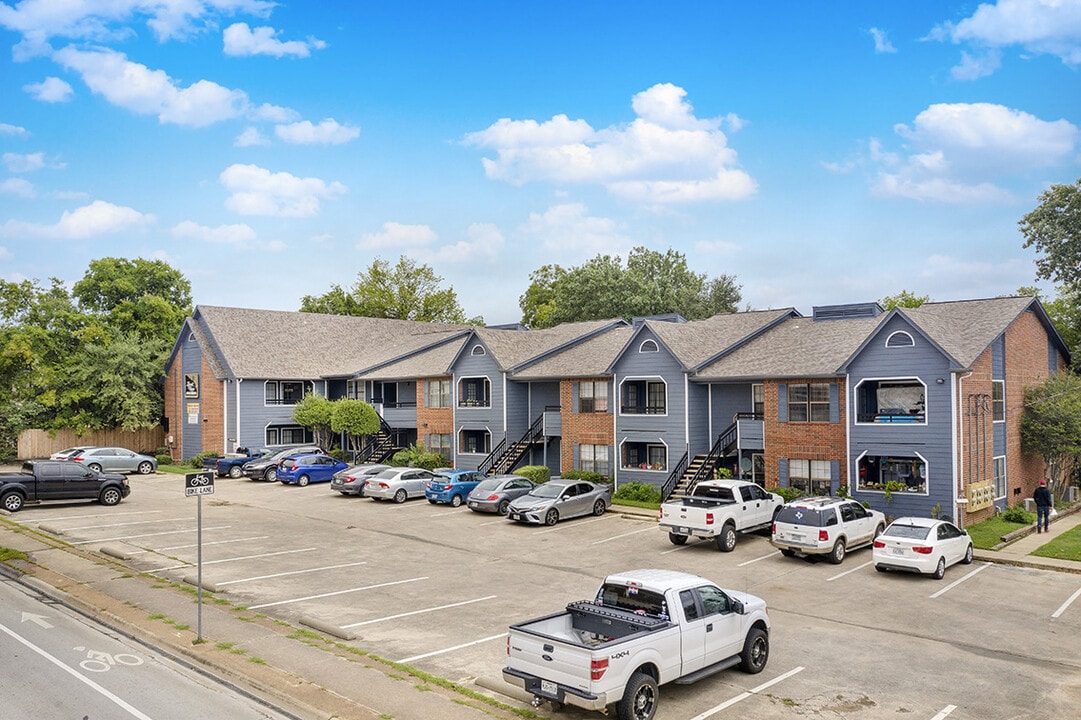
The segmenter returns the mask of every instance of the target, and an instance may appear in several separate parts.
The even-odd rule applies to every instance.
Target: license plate
[[[898,556],[900,556],[904,555],[904,549],[899,547],[893,547],[895,548],[891,548],[891,554]]]
[[[690,528],[686,527],[677,527],[675,530],[676,534],[686,535],[690,535]]]
[[[558,690],[556,682],[541,679],[540,690],[543,694],[555,696],[558,695]]]
[[[475,502],[471,502],[467,505],[471,508],[478,508],[479,506],[479,504]]]

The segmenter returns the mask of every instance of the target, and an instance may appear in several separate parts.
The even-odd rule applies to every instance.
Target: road
[[[5,688],[2,715],[6,718],[131,718],[139,720],[285,720],[286,718],[241,695],[150,651],[136,643],[118,637],[97,624],[54,603],[48,602],[32,590],[0,575],[0,657],[4,658]]]
[[[569,601],[591,597],[604,574],[639,567],[659,567],[692,572],[768,600],[773,629],[770,665],[757,677],[730,670],[690,686],[664,686],[658,720],[751,715],[756,718],[851,717],[919,720],[1070,717],[1081,703],[1081,602],[1069,603],[1081,587],[1077,575],[978,563],[951,567],[942,582],[904,574],[876,574],[867,549],[853,551],[840,566],[779,555],[762,535],[741,536],[734,553],[719,553],[708,542],[673,547],[652,519],[611,512],[546,527],[517,525],[497,517],[414,500],[402,505],[336,495],[324,484],[302,488],[218,478],[214,495],[203,497],[203,581],[217,598],[282,621],[331,629],[351,645],[457,682],[500,688],[507,624],[558,610]],[[116,508],[74,503],[26,508],[13,519],[89,549],[108,549],[134,569],[173,582],[191,582],[196,575],[195,498],[185,498],[180,476],[132,477],[133,494]],[[561,716],[577,720],[596,716],[570,708]]]

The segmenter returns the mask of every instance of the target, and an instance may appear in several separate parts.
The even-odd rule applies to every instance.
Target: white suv
[[[812,497],[797,499],[783,506],[774,519],[771,535],[771,543],[781,550],[782,554],[789,557],[797,553],[810,554],[826,554],[832,564],[840,564],[843,560],[847,550],[872,544],[875,538],[884,530],[886,523],[884,513],[864,508],[862,504],[853,500],[833,497]]]

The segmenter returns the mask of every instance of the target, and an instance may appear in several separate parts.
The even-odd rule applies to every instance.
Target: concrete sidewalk
[[[198,643],[198,608],[195,589],[138,573],[105,554],[68,545],[44,533],[5,522],[0,511],[0,546],[25,553],[29,559],[0,562],[0,571],[46,596],[104,624],[147,647],[151,654],[162,655],[216,679],[288,717],[304,720],[335,718],[439,718],[449,720],[483,720],[520,718],[513,710],[529,708],[528,703],[515,700],[512,686],[507,685],[507,695],[489,691],[472,679],[454,685],[421,673],[412,673],[407,666],[385,662],[309,628],[295,627],[220,601],[204,590],[202,609],[202,643]]]
[[[1081,561],[1075,561],[1042,557],[1031,554],[1042,546],[1061,534],[1077,527],[1081,522],[1081,505],[1075,505],[1068,510],[1060,513],[1052,519],[1047,533],[1037,533],[1034,525],[1029,526],[1026,532],[1021,532],[1018,538],[989,550],[976,550],[975,555],[976,560],[1081,574]]]

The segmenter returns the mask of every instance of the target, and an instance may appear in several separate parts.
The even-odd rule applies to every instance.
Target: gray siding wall
[[[507,434],[503,423],[504,391],[502,373],[497,363],[487,351],[481,355],[473,355],[473,348],[479,346],[483,348],[483,344],[474,339],[469,342],[452,369],[454,384],[455,452],[454,467],[475,469],[480,461],[484,459],[485,454],[459,454],[459,434],[462,429],[477,430],[487,430],[491,436],[491,445],[493,449]],[[490,407],[464,407],[457,405],[459,398],[459,384],[462,378],[478,378],[487,377],[490,383]]]
[[[529,384],[525,383],[508,381],[506,385],[506,420],[507,428],[506,432],[508,443],[516,441],[527,431],[531,422],[541,412],[532,413],[530,407]]]
[[[644,329],[635,338],[614,366],[615,380],[613,400],[613,409],[617,412],[613,461],[613,468],[619,482],[636,481],[662,485],[673,467],[687,450],[689,439],[686,435],[685,416],[687,401],[684,385],[684,373],[678,362],[658,343],[660,350],[656,352],[640,352],[640,345],[648,339],[657,340],[648,329]],[[666,414],[623,414],[620,409],[623,398],[623,388],[627,380],[663,381],[666,385]],[[664,443],[668,449],[668,470],[656,471],[621,468],[623,442],[635,442]],[[709,412],[703,403],[702,414]]]
[[[950,377],[948,360],[905,321],[896,316],[877,333],[850,366],[847,404],[851,449],[848,471],[853,496],[894,517],[908,515],[929,516],[936,503],[944,509],[953,507],[953,474],[952,459]],[[856,396],[860,380],[869,379],[919,378],[925,386],[926,424],[856,424]],[[857,459],[865,453],[875,456],[923,457],[927,464],[927,494],[895,492],[888,503],[883,492],[856,490]],[[884,347],[891,332],[905,330],[912,336],[915,344],[907,347]]]
[[[710,434],[709,401],[709,390],[707,386],[699,384],[689,383],[687,389],[689,441],[688,453],[692,456],[703,453],[708,453],[712,446],[714,441]],[[681,385],[684,378],[680,378]]]
[[[744,412],[748,413],[753,411],[753,405],[750,382],[740,384],[711,384],[712,404],[712,433],[715,438],[731,425],[734,415],[739,412]]]
[[[202,451],[202,396],[196,399],[184,397],[177,422],[183,425],[181,456],[185,458],[193,457]],[[191,337],[191,333],[185,327],[185,340],[180,353],[181,370],[185,374],[198,372],[201,376],[202,354],[199,344]],[[194,402],[198,402],[200,406],[200,413],[195,423],[190,423],[187,411],[187,405]],[[200,377],[200,394],[205,393],[207,387],[204,378]]]

